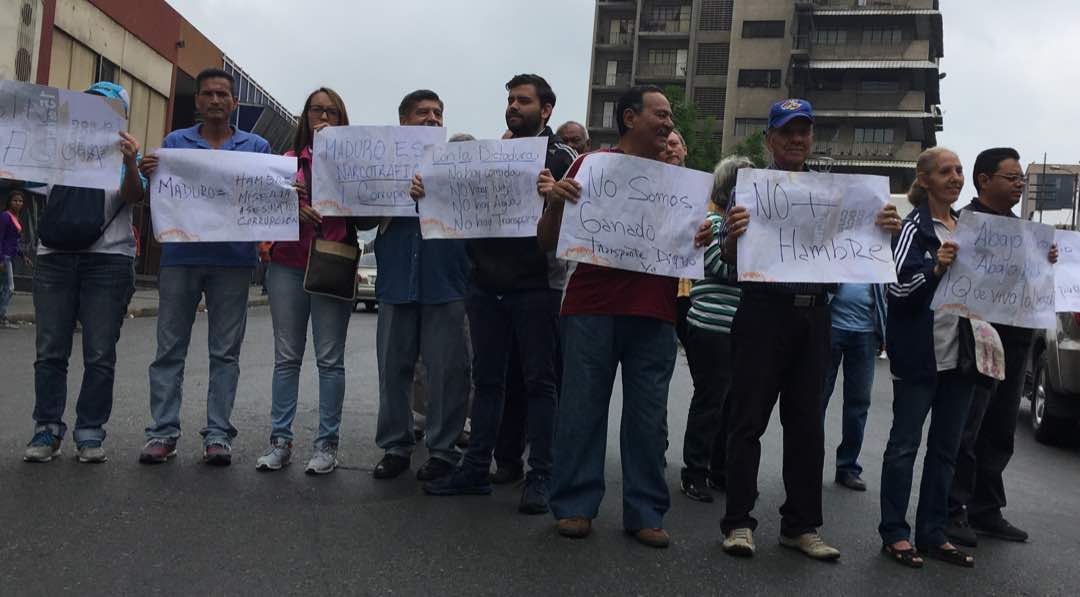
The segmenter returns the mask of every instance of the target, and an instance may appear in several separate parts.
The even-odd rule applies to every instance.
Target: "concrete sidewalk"
[[[157,288],[137,288],[130,302],[128,312],[128,317],[152,317],[157,315],[158,311],[159,296]],[[33,323],[35,319],[32,293],[26,292],[15,292],[8,308],[8,319],[14,322]],[[249,289],[249,296],[248,303],[249,307],[268,305],[268,297],[262,293],[261,287],[252,285]],[[198,308],[199,312],[205,310],[205,304],[201,302]]]

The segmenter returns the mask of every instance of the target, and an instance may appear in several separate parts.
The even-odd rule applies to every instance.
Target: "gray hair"
[[[448,142],[453,142],[472,141],[477,139],[473,135],[466,133],[458,133],[451,136],[448,140]]]
[[[556,133],[561,136],[561,133],[566,127],[571,125],[579,127],[583,132],[585,139],[588,140],[589,138],[588,130],[585,126],[580,123],[576,121],[571,121],[565,122],[557,128]]]
[[[753,163],[749,158],[739,155],[732,155],[721,160],[714,169],[714,181],[711,198],[714,204],[721,209],[726,209],[729,198],[736,184],[738,170],[747,167],[753,167]]]
[[[672,128],[672,132],[677,135],[683,147],[688,149],[688,147],[684,137],[678,130]]]

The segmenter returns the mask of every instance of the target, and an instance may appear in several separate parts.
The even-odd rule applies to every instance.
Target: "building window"
[[[784,37],[785,27],[785,21],[777,20],[770,20],[768,21],[744,21],[742,35],[743,38],[780,38]]]
[[[690,22],[691,6],[678,4],[654,4],[650,9],[647,15],[643,15],[643,30],[672,33],[679,32],[688,32],[690,28]]]
[[[97,55],[96,76],[95,81],[104,81],[117,82],[118,67],[104,56]]]
[[[735,118],[735,129],[734,133],[736,138],[741,138],[755,134],[762,134],[767,126],[767,119],[741,118]]]
[[[893,93],[899,91],[899,81],[892,79],[864,79],[859,82],[859,91],[869,93]]]
[[[603,107],[602,126],[605,128],[614,128],[614,116],[615,102],[609,101],[605,101]]]
[[[717,43],[709,43],[707,44],[699,44],[697,53],[696,72],[699,75],[727,75],[729,58],[729,44]]]
[[[723,118],[725,107],[725,103],[726,89],[713,87],[698,87],[694,89],[693,100],[698,110],[699,116],[706,117]]]
[[[890,128],[855,128],[854,142],[857,144],[892,144],[894,140],[894,129]]]
[[[700,26],[700,31],[730,31],[732,27],[734,0],[703,0],[701,9]]]
[[[842,91],[844,88],[844,81],[845,73],[841,70],[829,70],[814,73],[810,84],[810,88],[818,91]]]
[[[830,143],[837,141],[839,134],[839,128],[835,125],[815,125],[814,130],[814,138],[816,142]]]
[[[781,70],[750,69],[739,69],[738,87],[757,87],[778,88],[781,84]]]
[[[649,64],[676,64],[677,50],[672,48],[673,49],[649,49],[647,56],[647,60]]]
[[[863,43],[872,44],[900,44],[903,38],[903,33],[901,29],[897,28],[868,28],[863,30]]]
[[[846,29],[827,28],[813,30],[812,39],[815,44],[826,45],[841,45],[846,43],[847,39],[847,33]]]

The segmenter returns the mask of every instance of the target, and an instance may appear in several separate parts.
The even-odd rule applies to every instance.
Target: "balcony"
[[[818,110],[862,110],[885,111],[926,111],[926,105],[925,92],[915,90],[881,93],[873,92],[837,91],[808,91],[805,98]]]
[[[596,43],[597,46],[606,47],[613,49],[631,49],[634,41],[634,34],[629,32],[621,32],[616,34],[606,33],[601,33],[597,36]]]
[[[923,10],[934,9],[935,0],[800,0],[800,3],[810,4],[817,10],[855,9],[860,10]]]
[[[601,74],[593,78],[592,85],[595,88],[617,88],[619,89],[631,87],[631,77],[629,73],[618,73],[613,75],[609,74]]]
[[[672,80],[682,80],[686,78],[687,64],[653,64],[647,63],[645,64],[639,64],[637,74],[638,79],[661,80],[667,81]]]
[[[930,40],[911,40],[897,44],[889,43],[874,43],[855,40],[840,44],[833,44],[813,43],[808,40],[810,58],[814,60],[930,60]]]
[[[827,142],[815,142],[811,152],[816,155],[831,157],[835,159],[857,159],[895,161],[915,161],[923,150],[921,142],[911,141],[889,144],[861,143]]]
[[[642,20],[639,31],[643,34],[673,35],[688,35],[691,29],[690,20]]]

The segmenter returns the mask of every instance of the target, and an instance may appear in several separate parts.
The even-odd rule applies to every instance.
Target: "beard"
[[[521,113],[517,114],[520,119],[517,124],[511,124],[508,117],[507,122],[507,127],[512,132],[515,137],[528,136],[534,136],[541,128],[542,124],[542,120],[539,114],[532,115]]]

